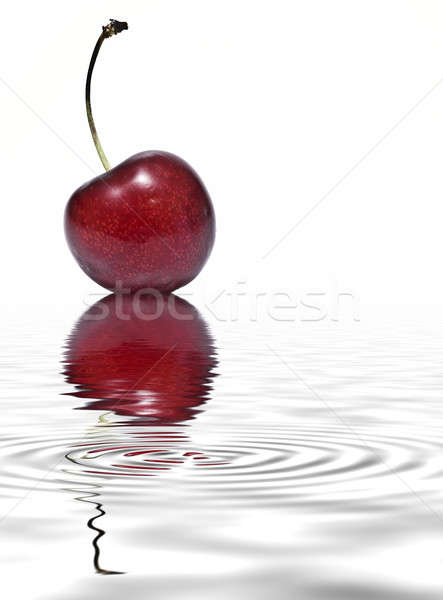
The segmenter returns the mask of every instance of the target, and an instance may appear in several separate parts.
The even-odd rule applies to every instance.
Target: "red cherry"
[[[70,197],[65,213],[65,231],[68,244],[79,265],[95,282],[111,290],[122,288],[134,291],[144,288],[153,288],[162,292],[170,292],[189,283],[201,270],[210,254],[215,238],[215,215],[210,198],[200,178],[186,162],[173,154],[157,151],[142,152],[133,156],[111,169],[101,146],[93,120],[90,102],[91,76],[100,47],[105,39],[127,28],[127,24],[111,20],[98,39],[90,63],[86,84],[86,107],[91,132],[98,154],[107,172],[82,186]]]
[[[180,158],[168,153],[151,151],[135,155],[101,176],[94,179],[74,192],[68,203],[65,214],[65,230],[68,243],[73,254],[84,271],[97,283],[111,290],[122,287],[134,290],[147,287],[166,292],[172,291],[190,282],[198,274],[208,258],[214,242],[215,232],[215,218],[210,198],[196,173]]]
[[[216,364],[214,343],[206,325],[196,309],[189,303],[175,296],[138,296],[114,294],[98,302],[83,314],[68,339],[64,374],[67,381],[76,387],[69,395],[89,400],[86,404],[77,408],[93,410],[112,411],[118,415],[136,418],[129,422],[135,425],[152,424],[167,425],[192,419],[208,398]]]

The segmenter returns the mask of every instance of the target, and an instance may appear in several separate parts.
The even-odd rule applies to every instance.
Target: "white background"
[[[441,270],[442,241],[443,79],[443,1],[356,1],[222,0],[78,1],[70,4],[44,1],[10,3],[3,13],[0,84],[2,144],[1,303],[12,307],[21,302],[46,302],[47,292],[77,301],[102,291],[78,268],[65,243],[62,223],[65,204],[73,190],[102,169],[90,137],[84,107],[84,82],[90,55],[102,26],[110,17],[129,21],[129,31],[104,42],[93,79],[93,109],[105,152],[113,166],[140,150],[161,149],[177,153],[197,169],[212,195],[217,217],[217,239],[213,254],[199,278],[188,286],[191,292],[211,297],[243,280],[250,291],[288,291],[298,297],[313,290],[351,291],[363,305],[438,305],[443,298]],[[324,200],[266,257],[262,258],[326,193]]]

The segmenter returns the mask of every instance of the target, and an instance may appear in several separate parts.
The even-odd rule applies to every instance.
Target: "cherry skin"
[[[74,192],[69,201],[65,213],[65,232],[69,247],[80,266],[96,283],[110,290],[124,288],[134,291],[144,288],[153,288],[162,292],[170,292],[185,285],[195,278],[204,265],[212,249],[215,237],[215,215],[209,195],[196,172],[183,160],[172,154],[159,151],[147,151],[135,155],[100,176],[93,179]]]

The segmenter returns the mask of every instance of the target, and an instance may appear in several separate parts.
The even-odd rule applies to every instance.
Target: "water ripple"
[[[349,341],[334,331],[326,340],[292,332],[281,352],[299,378],[266,350],[268,342],[274,348],[282,335],[261,333],[249,340],[239,329],[218,345],[197,309],[183,300],[175,299],[181,320],[165,312],[154,320],[139,317],[130,298],[119,307],[112,294],[88,310],[74,326],[59,357],[52,347],[32,348],[26,385],[19,384],[18,356],[31,341],[18,341],[6,363],[8,372],[0,446],[0,497],[4,528],[12,539],[27,531],[40,544],[76,540],[82,549],[89,544],[92,569],[101,574],[146,573],[146,562],[168,581],[179,573],[198,577],[200,568],[210,575],[237,572],[244,578],[269,566],[271,574],[281,568],[282,576],[306,574],[307,590],[315,589],[318,573],[329,574],[332,565],[343,574],[351,563],[362,584],[336,583],[342,597],[353,597],[351,591],[371,582],[370,561],[379,560],[378,569],[388,579],[399,563],[403,582],[407,563],[410,573],[427,550],[441,547],[443,450],[439,348],[426,347],[427,339],[408,346],[401,337],[380,350],[380,337]],[[8,564],[22,565],[22,554],[8,550]],[[435,581],[442,568],[424,570],[426,581]],[[143,315],[153,311],[152,298],[140,301]],[[384,567],[387,547],[393,556],[389,569]],[[107,549],[118,534],[112,561]],[[393,576],[390,590],[401,589]],[[54,373],[62,361],[60,378]]]

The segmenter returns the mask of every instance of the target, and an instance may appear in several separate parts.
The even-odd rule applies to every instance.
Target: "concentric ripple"
[[[66,458],[74,464],[81,467],[82,472],[98,475],[122,476],[126,477],[155,476],[186,464],[203,465],[213,467],[227,464],[219,457],[209,456],[200,451],[188,449],[188,437],[180,432],[172,432],[164,431],[145,433],[140,433],[136,437],[131,430],[126,444],[121,442],[98,441],[92,444],[88,443],[78,444],[66,454]]]
[[[140,478],[185,480],[194,498],[213,496],[228,502],[238,499],[248,503],[289,501],[294,502],[308,499],[387,497],[391,495],[409,495],[412,488],[423,493],[435,487],[435,482],[442,474],[441,452],[443,444],[437,435],[413,433],[410,437],[399,438],[386,432],[375,435],[371,429],[350,431],[338,426],[278,427],[259,424],[246,430],[241,428],[222,431],[215,429],[201,437],[187,428],[107,427],[82,439],[60,435],[45,439],[29,437],[4,440],[0,451],[7,467],[2,474],[2,495],[16,497],[30,489],[48,490],[80,477],[83,481],[101,479],[108,487],[134,485]]]

